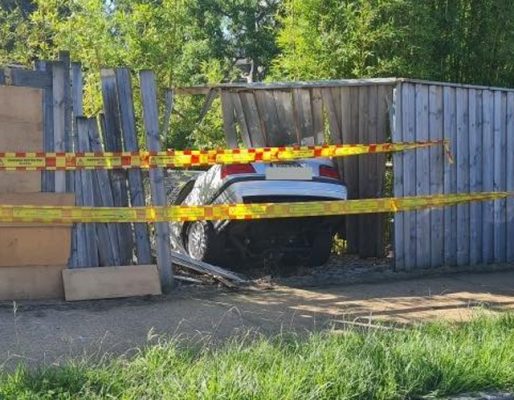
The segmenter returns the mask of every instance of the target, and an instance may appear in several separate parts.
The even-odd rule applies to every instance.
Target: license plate
[[[274,166],[266,168],[265,174],[266,180],[312,180],[313,173],[311,167],[301,167],[289,165],[282,166]]]

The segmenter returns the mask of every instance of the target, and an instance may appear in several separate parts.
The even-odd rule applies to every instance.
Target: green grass
[[[109,398],[134,399],[351,399],[393,399],[414,398],[427,395],[440,396],[472,391],[493,389],[514,391],[514,314],[499,317],[481,317],[472,322],[460,325],[438,324],[425,325],[401,331],[375,330],[371,332],[351,330],[336,334],[329,332],[313,334],[306,338],[283,336],[271,339],[250,335],[230,342],[220,347],[207,347],[191,348],[177,342],[163,342],[147,348],[132,358],[120,358],[94,365],[83,363],[31,372],[21,368],[10,374],[5,373],[0,380],[0,399],[86,399]]]

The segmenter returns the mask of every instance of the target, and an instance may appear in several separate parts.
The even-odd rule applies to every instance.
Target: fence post
[[[159,128],[155,75],[152,71],[140,71],[140,88],[142,100],[145,130],[146,132],[147,146],[149,151],[160,151]],[[155,223],[157,254],[157,263],[159,270],[163,292],[169,291],[173,283],[173,276],[171,256],[170,235],[169,223],[165,222]],[[164,176],[162,168],[154,168],[149,170],[152,199],[153,204],[157,206],[164,206],[166,203],[166,197],[164,185]]]

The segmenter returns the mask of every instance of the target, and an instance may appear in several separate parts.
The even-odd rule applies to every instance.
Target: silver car
[[[195,259],[219,265],[226,265],[236,262],[262,262],[266,260],[279,264],[294,263],[304,263],[310,265],[320,265],[326,262],[330,254],[334,233],[341,223],[341,217],[303,217],[240,221],[201,221],[171,224],[172,242],[175,250],[188,254]],[[187,182],[172,199],[172,204],[196,205],[250,203],[345,200],[347,196],[347,190],[339,176],[338,170],[330,159],[309,159],[290,162],[216,165]]]

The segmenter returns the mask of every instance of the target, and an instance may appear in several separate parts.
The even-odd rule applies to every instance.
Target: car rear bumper
[[[298,201],[320,200],[318,199],[331,200],[347,200],[347,189],[341,182],[319,181],[286,181],[254,180],[245,180],[243,181],[234,181],[230,183],[213,199],[212,203],[217,204],[248,203],[247,199],[258,198],[260,203],[269,196],[271,202],[280,197],[293,200],[298,197]]]

